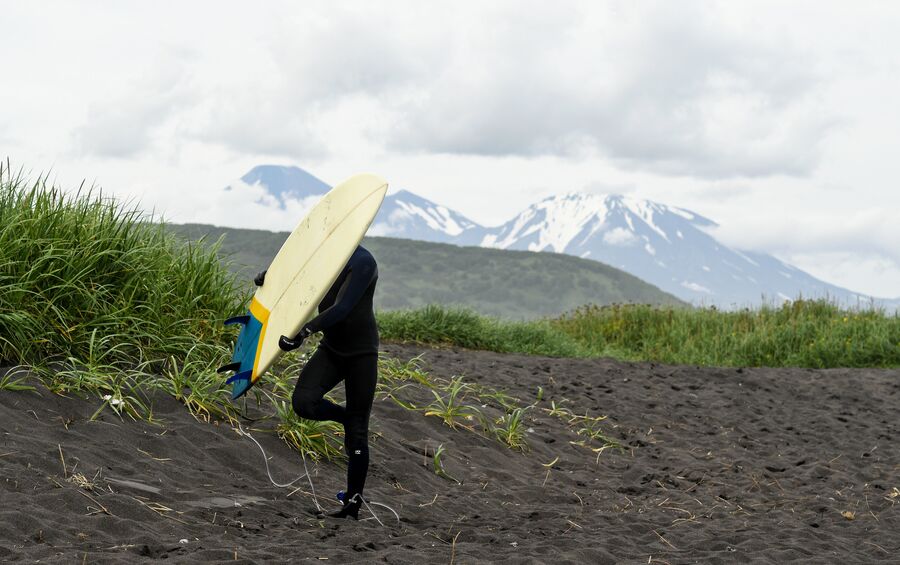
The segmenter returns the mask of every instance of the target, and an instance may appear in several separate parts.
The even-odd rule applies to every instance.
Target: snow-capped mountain
[[[405,190],[401,190],[387,196],[370,230],[371,235],[396,237],[434,242],[477,245],[484,236],[485,229],[462,215]]]
[[[372,235],[395,237],[444,243],[478,245],[485,234],[485,229],[458,213],[405,190],[387,195],[370,231]],[[239,180],[249,186],[257,185],[265,190],[259,203],[284,209],[288,200],[312,203],[316,200],[310,198],[324,195],[332,187],[328,184],[300,168],[271,165],[262,165],[253,168]]]
[[[630,273],[686,301],[727,308],[757,305],[763,301],[776,302],[803,297],[830,297],[848,305],[866,304],[872,298],[824,282],[770,255],[733,249],[718,242],[710,232],[717,224],[709,219],[681,208],[625,196],[576,193],[550,197],[531,206],[500,227],[484,227],[454,211],[405,190],[387,195],[370,234],[445,243],[531,251],[564,253],[602,262]],[[283,209],[286,198],[300,200],[324,194],[331,187],[298,167],[267,166],[255,167],[241,179],[245,184],[262,186],[266,190],[265,202]],[[900,308],[900,299],[876,301],[888,308]]]
[[[600,261],[635,275],[687,301],[729,307],[759,304],[763,299],[777,303],[798,297],[828,296],[854,304],[869,298],[826,283],[769,255],[736,250],[719,243],[707,231],[717,223],[690,211],[654,202],[617,195],[573,194],[548,198],[530,207],[502,226],[489,231],[481,245],[501,248],[564,253]]]
[[[239,180],[248,185],[259,185],[265,189],[267,198],[259,203],[274,205],[285,210],[287,200],[292,199],[300,201],[312,196],[322,196],[332,188],[328,184],[300,168],[274,165],[262,165],[253,168]],[[224,190],[231,190],[230,186]]]

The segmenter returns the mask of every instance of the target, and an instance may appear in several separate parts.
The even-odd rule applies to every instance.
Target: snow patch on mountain
[[[616,245],[625,246],[630,245],[636,242],[637,238],[632,231],[619,227],[617,227],[604,232],[602,239],[603,242],[609,245]]]
[[[681,281],[681,286],[692,291],[697,292],[702,292],[708,294],[712,294],[711,290],[703,286],[693,282]]]
[[[401,190],[386,197],[370,231],[374,235],[380,235],[406,238],[437,242],[454,243],[474,230],[480,233],[482,228],[464,216],[405,190]]]

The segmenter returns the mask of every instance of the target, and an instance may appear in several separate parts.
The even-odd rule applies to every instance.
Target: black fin
[[[251,371],[243,371],[245,372],[238,373],[229,378],[226,382],[226,384],[231,384],[238,381],[244,380],[249,381],[251,375]]]
[[[229,371],[235,371],[239,369],[241,365],[241,362],[234,362],[223,366],[217,369],[217,373],[223,373]]]
[[[223,325],[227,326],[228,325],[240,324],[245,325],[249,322],[250,316],[248,315],[240,315],[242,316],[237,316],[230,318],[225,321]]]

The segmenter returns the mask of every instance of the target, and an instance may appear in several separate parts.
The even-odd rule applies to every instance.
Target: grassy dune
[[[42,365],[66,361],[70,358],[98,360],[110,365],[129,365],[182,352],[199,343],[225,344],[223,329],[216,322],[224,312],[234,311],[243,301],[245,291],[219,263],[214,246],[182,243],[151,219],[89,189],[69,197],[41,180],[29,185],[24,178],[0,166],[0,360],[40,361]]]
[[[0,167],[0,366],[15,366],[0,378],[0,390],[32,390],[35,376],[53,393],[94,396],[100,403],[95,418],[105,411],[153,422],[153,396],[167,393],[184,403],[196,418],[233,420],[239,411],[216,368],[229,360],[235,331],[223,328],[222,320],[242,310],[249,297],[246,287],[218,258],[217,245],[183,242],[150,217],[90,189],[67,195],[41,178],[32,183],[21,174],[12,172],[7,163]],[[254,389],[256,404],[266,406],[279,417],[278,431],[288,442],[311,455],[331,457],[338,454],[337,425],[296,420],[290,408],[286,379],[275,379],[273,389]],[[285,365],[295,373],[299,355],[285,358]]]

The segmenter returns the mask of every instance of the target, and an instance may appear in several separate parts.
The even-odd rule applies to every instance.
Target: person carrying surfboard
[[[369,464],[368,425],[376,387],[379,338],[374,313],[373,298],[378,276],[377,264],[372,254],[359,245],[318,306],[318,315],[303,326],[295,337],[281,336],[278,343],[280,350],[289,351],[299,348],[307,337],[316,332],[323,332],[323,337],[317,350],[302,369],[292,396],[292,407],[300,417],[313,420],[332,420],[342,424],[345,432],[345,448],[348,456],[347,487],[343,506],[340,510],[327,514],[333,517],[358,519]],[[343,380],[346,393],[346,406],[336,404],[323,397]],[[264,285],[266,270],[253,279],[257,286]]]

